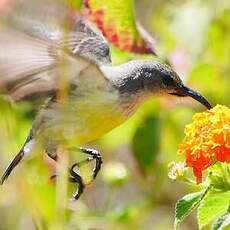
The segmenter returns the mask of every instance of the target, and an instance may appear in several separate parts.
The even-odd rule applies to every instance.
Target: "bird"
[[[95,167],[92,174],[95,179],[102,165],[102,157],[99,151],[82,147],[81,146],[102,136],[128,120],[138,109],[145,102],[159,96],[190,97],[201,103],[208,109],[212,108],[209,102],[199,93],[185,85],[177,73],[168,65],[154,59],[140,60],[133,60],[117,66],[112,65],[109,45],[104,37],[76,15],[62,8],[61,12],[54,7],[27,5],[17,9],[17,16],[14,10],[2,19],[8,22],[0,28],[0,95],[14,102],[27,101],[43,104],[39,108],[30,131],[23,146],[5,171],[0,183],[3,184],[17,164],[28,155],[32,155],[37,147],[51,158],[58,162],[57,148],[61,145],[68,149],[74,146],[79,150],[89,155],[85,162],[95,160]],[[77,200],[84,191],[85,185],[80,174],[73,170],[81,163],[77,162],[70,169],[70,181],[78,184],[77,192],[72,196]]]

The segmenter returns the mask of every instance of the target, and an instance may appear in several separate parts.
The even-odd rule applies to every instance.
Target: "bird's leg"
[[[76,200],[78,199],[83,192],[84,191],[84,187],[85,187],[83,183],[82,178],[79,174],[74,171],[74,167],[76,167],[78,163],[74,163],[76,164],[73,164],[70,170],[70,173],[72,177],[70,177],[70,182],[74,183],[78,183],[78,188],[77,192],[73,195],[73,199]]]
[[[73,149],[74,151],[79,150],[83,152],[84,153],[91,155],[91,156],[84,160],[73,164],[70,170],[70,174],[72,175],[72,178],[70,178],[71,182],[80,184],[79,185],[78,190],[73,196],[75,200],[78,199],[83,192],[85,185],[83,182],[82,177],[77,173],[74,170],[75,167],[80,167],[85,164],[86,164],[91,161],[94,160],[96,161],[95,168],[94,166],[92,177],[93,175],[93,179],[90,183],[95,179],[97,175],[100,170],[102,162],[102,158],[100,152],[96,150],[81,147],[79,148],[75,148]]]
[[[52,159],[57,162],[58,161],[58,157],[57,154],[52,154],[54,153],[48,152],[46,150],[47,155]]]
[[[56,162],[59,160],[57,154],[54,154],[48,151],[46,151],[46,153],[50,158]],[[56,178],[57,174],[55,172],[52,176],[51,174],[50,180],[52,180]]]
[[[96,150],[92,149],[84,148],[82,147],[78,148],[74,147],[73,150],[76,151],[80,151],[87,154],[92,155],[86,159],[79,162],[73,164],[69,171],[70,171],[71,177],[69,178],[71,183],[77,183],[78,185],[78,190],[73,196],[74,199],[77,200],[83,192],[84,190],[85,185],[83,182],[82,178],[79,173],[75,172],[74,169],[75,167],[79,167],[78,168],[84,165],[89,163],[90,161],[94,160],[96,161],[92,176],[93,176],[93,180],[90,183],[95,179],[97,175],[100,170],[102,162],[102,158],[100,152]],[[47,152],[47,155],[52,159],[56,161],[58,161],[58,156],[51,153]],[[55,174],[51,176],[51,179],[55,178],[58,175],[56,174]]]
[[[93,175],[92,175],[94,179],[95,179],[97,175],[101,168],[102,162],[103,164],[101,153],[99,151],[92,149],[80,147],[79,149],[84,153],[91,155],[93,157],[89,157],[88,159],[85,159],[89,161],[89,159],[89,158],[93,160],[93,158],[96,162],[95,166],[93,170]]]
[[[78,183],[78,189],[77,191],[73,196],[74,199],[77,200],[83,192],[84,188],[84,184],[83,184],[81,176],[72,169],[77,166],[78,163],[74,163],[76,164],[73,164],[71,168],[69,170],[72,177],[69,177],[70,182],[74,183]],[[57,154],[54,154],[50,152],[46,151],[47,155],[52,159],[57,162],[59,159]],[[57,174],[55,173],[52,175],[51,175],[50,179],[52,180],[56,178],[57,176]],[[81,163],[83,163],[82,161]]]

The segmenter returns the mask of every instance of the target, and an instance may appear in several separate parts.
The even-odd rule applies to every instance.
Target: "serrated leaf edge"
[[[207,194],[208,192],[212,187],[212,185],[209,186],[204,190],[201,191],[197,193],[201,193],[201,197],[192,205],[190,210],[182,216],[181,220],[177,221],[175,220],[177,220],[176,215],[176,207],[175,210],[175,214],[174,229],[177,230],[178,230],[181,223],[184,219],[186,217],[197,207]],[[185,198],[187,196],[191,194],[188,194],[184,196],[184,197],[177,201],[176,205],[177,207],[178,202]],[[203,191],[203,195],[202,192],[202,191]],[[193,194],[195,194],[194,192]]]

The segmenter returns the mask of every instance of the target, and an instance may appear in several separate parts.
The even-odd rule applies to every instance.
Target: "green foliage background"
[[[123,125],[97,141],[88,145],[100,150],[104,158],[104,164],[101,172],[95,182],[86,190],[84,195],[76,203],[69,203],[68,199],[76,189],[74,185],[69,185],[67,193],[58,191],[62,187],[58,184],[56,189],[55,183],[49,182],[50,170],[45,163],[41,154],[17,167],[5,185],[0,188],[0,230],[10,230],[14,229],[23,230],[41,229],[92,230],[100,229],[111,230],[164,230],[173,229],[174,215],[174,208],[176,201],[188,192],[196,192],[193,187],[189,187],[169,180],[167,176],[168,170],[167,166],[170,161],[183,161],[183,156],[176,156],[176,145],[180,143],[183,137],[184,126],[191,121],[193,114],[205,109],[195,101],[166,98],[160,98],[148,102],[140,108],[136,115]],[[212,105],[219,104],[230,106],[230,4],[229,0],[135,0],[136,19],[156,38],[156,47],[161,60],[169,60],[176,70],[187,84],[201,93],[210,100]],[[10,161],[22,146],[32,124],[33,110],[30,105],[26,104],[15,105],[1,99],[0,104],[0,172],[3,172]],[[149,58],[156,58],[150,55],[139,55],[122,51],[112,46],[112,60],[115,65],[132,59]],[[188,217],[181,225],[181,229],[186,230],[198,229],[197,220],[193,217]],[[112,170],[105,169],[107,164],[112,164],[116,167],[119,162],[118,172],[123,166],[127,173],[121,178],[117,178],[117,174]],[[78,160],[78,156],[72,155],[73,160]],[[113,178],[107,176],[106,174],[111,174]],[[203,229],[209,229],[208,225]]]

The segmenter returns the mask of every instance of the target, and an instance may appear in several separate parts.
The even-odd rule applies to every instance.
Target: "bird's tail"
[[[15,157],[6,170],[4,174],[1,179],[0,184],[1,186],[4,182],[9,176],[12,171],[22,159],[24,157],[24,153],[23,148]]]
[[[15,157],[6,170],[1,179],[0,184],[1,186],[7,178],[8,178],[12,171],[18,164],[23,158],[25,155],[25,154],[29,155],[27,154],[31,151],[33,144],[33,129],[32,127],[27,138],[22,148],[19,152]]]

